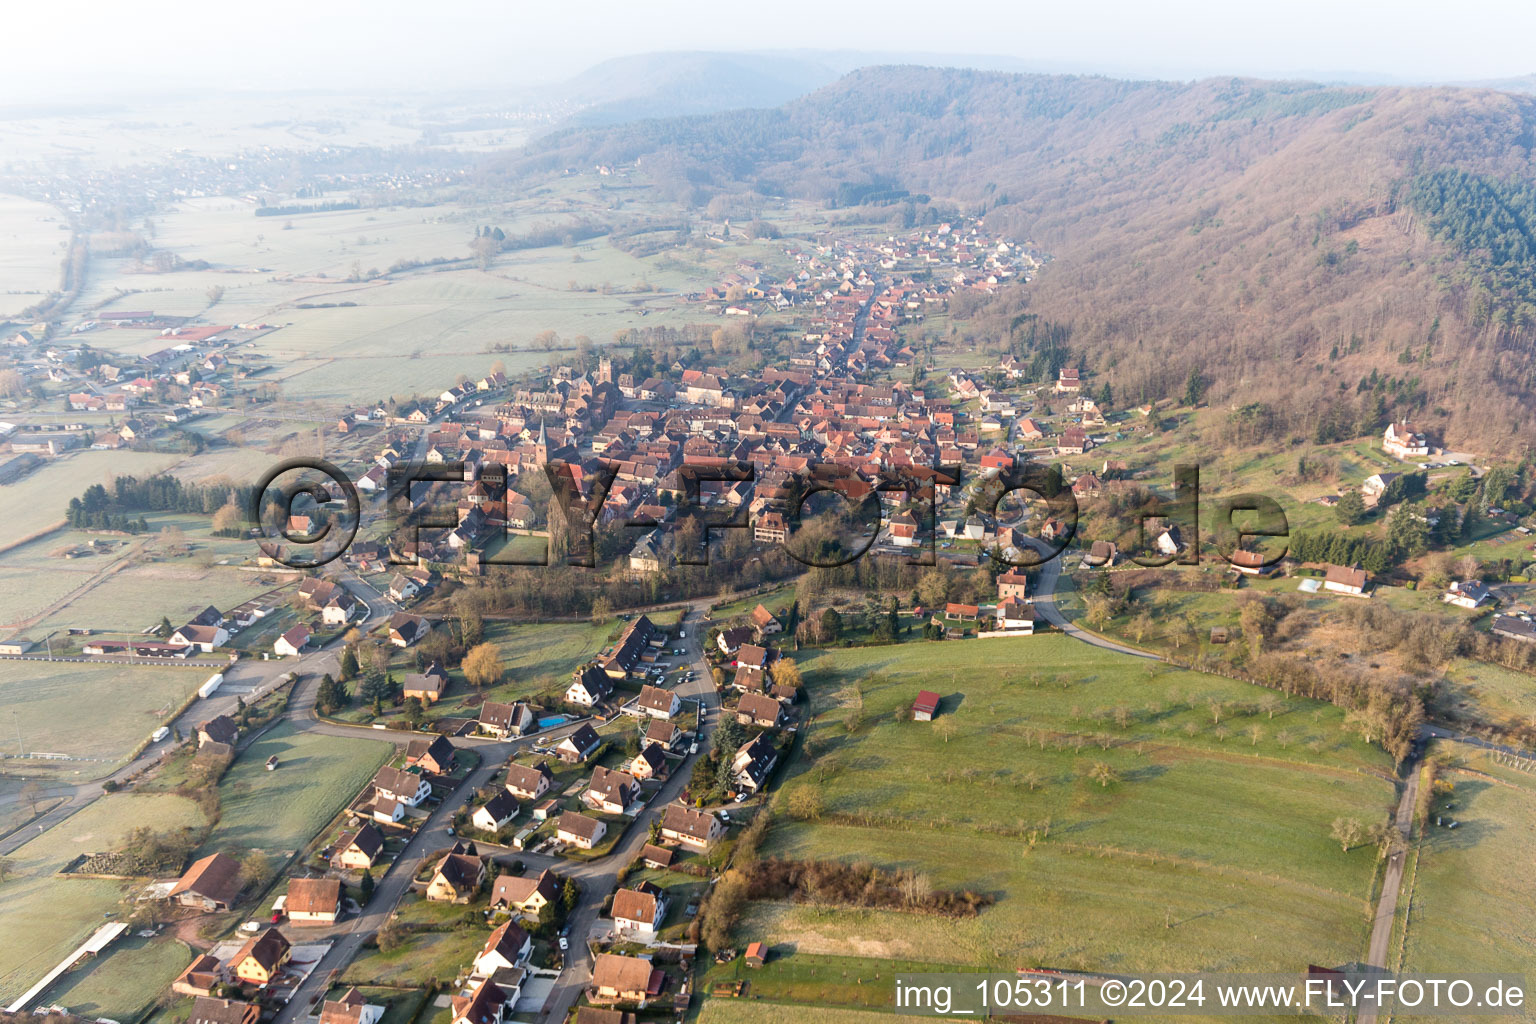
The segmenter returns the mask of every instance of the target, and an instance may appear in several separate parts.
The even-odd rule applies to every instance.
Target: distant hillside
[[[1056,258],[1028,291],[1029,310],[1071,329],[1070,346],[1126,400],[1177,395],[1192,368],[1208,377],[1213,403],[1268,402],[1278,434],[1305,435],[1324,416],[1364,431],[1391,414],[1414,415],[1460,444],[1516,447],[1536,434],[1536,295],[1520,261],[1536,241],[1525,214],[1536,133],[1536,98],[1484,90],[1444,88],[1349,88],[1230,79],[1185,84],[902,67],[866,68],[782,107],[561,132],[508,159],[499,169],[511,177],[539,176],[572,165],[640,163],[663,187],[699,206],[718,194],[748,190],[843,204],[874,196],[885,205],[849,213],[899,223],[924,215],[923,197],[987,212],[988,221],[1036,241]]]
[[[605,125],[647,118],[661,118],[754,107],[775,107],[832,82],[838,73],[813,57],[742,53],[678,52],[627,56],[604,61],[550,91],[563,103],[579,108],[569,121],[576,124]]]

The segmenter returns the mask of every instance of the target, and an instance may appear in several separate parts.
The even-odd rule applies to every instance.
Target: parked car
[[[558,943],[560,950],[565,951],[569,948],[569,939],[563,935],[559,937]]]

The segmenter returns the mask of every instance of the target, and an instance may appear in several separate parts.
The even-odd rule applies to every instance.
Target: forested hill
[[[1213,402],[1269,402],[1280,430],[1301,430],[1320,418],[1408,414],[1444,431],[1450,443],[1511,448],[1536,435],[1536,286],[1529,272],[1536,247],[1532,147],[1536,142],[1536,97],[1476,89],[1348,88],[1229,79],[1184,84],[888,66],[862,70],[782,107],[569,131],[546,138],[496,168],[516,180],[568,167],[634,163],[681,201],[701,208],[719,194],[785,195],[856,207],[845,216],[898,224],[931,215],[926,202],[986,212],[989,223],[1033,239],[1055,257],[1027,294],[1031,311],[1071,328],[1071,348],[1127,398],[1177,395],[1194,365],[1210,379]]]

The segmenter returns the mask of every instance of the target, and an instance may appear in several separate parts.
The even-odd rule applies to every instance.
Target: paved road
[[[1404,840],[1404,848],[1390,857],[1384,877],[1381,892],[1374,915],[1366,962],[1371,966],[1384,969],[1388,968],[1389,945],[1401,888],[1406,856],[1404,851],[1411,834],[1420,774],[1416,758],[1404,767],[1406,774],[1402,793],[1395,815],[1395,825]],[[1376,1007],[1367,1007],[1358,1014],[1356,1024],[1375,1024],[1377,1017]]]
[[[1032,599],[1033,607],[1049,624],[1073,638],[1096,647],[1150,660],[1162,660],[1160,656],[1120,644],[1080,628],[1067,619],[1056,602],[1055,597],[1060,575],[1062,556],[1046,560],[1040,567],[1036,592]],[[1043,555],[1049,552],[1049,547],[1029,537],[1026,542],[1031,548]]]
[[[629,828],[624,837],[606,857],[574,867],[568,865],[563,873],[576,877],[582,887],[581,901],[569,917],[572,941],[565,965],[545,1004],[542,1019],[551,1022],[563,1021],[591,979],[592,961],[584,939],[597,919],[603,899],[617,888],[617,870],[634,859],[648,839],[650,821],[663,813],[663,809],[680,795],[695,757],[686,757],[674,769],[671,776]],[[693,661],[696,678],[675,688],[682,698],[701,702],[698,748],[705,751],[718,720],[720,702],[701,648],[705,626],[701,609],[712,602],[703,598],[691,604],[681,623],[688,636],[681,644]]]

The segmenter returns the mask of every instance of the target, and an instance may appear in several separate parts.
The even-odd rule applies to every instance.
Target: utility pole
[[[16,727],[18,746],[18,757],[25,757],[25,752],[21,729],[19,723],[19,716],[17,712],[13,710],[13,721]]]

